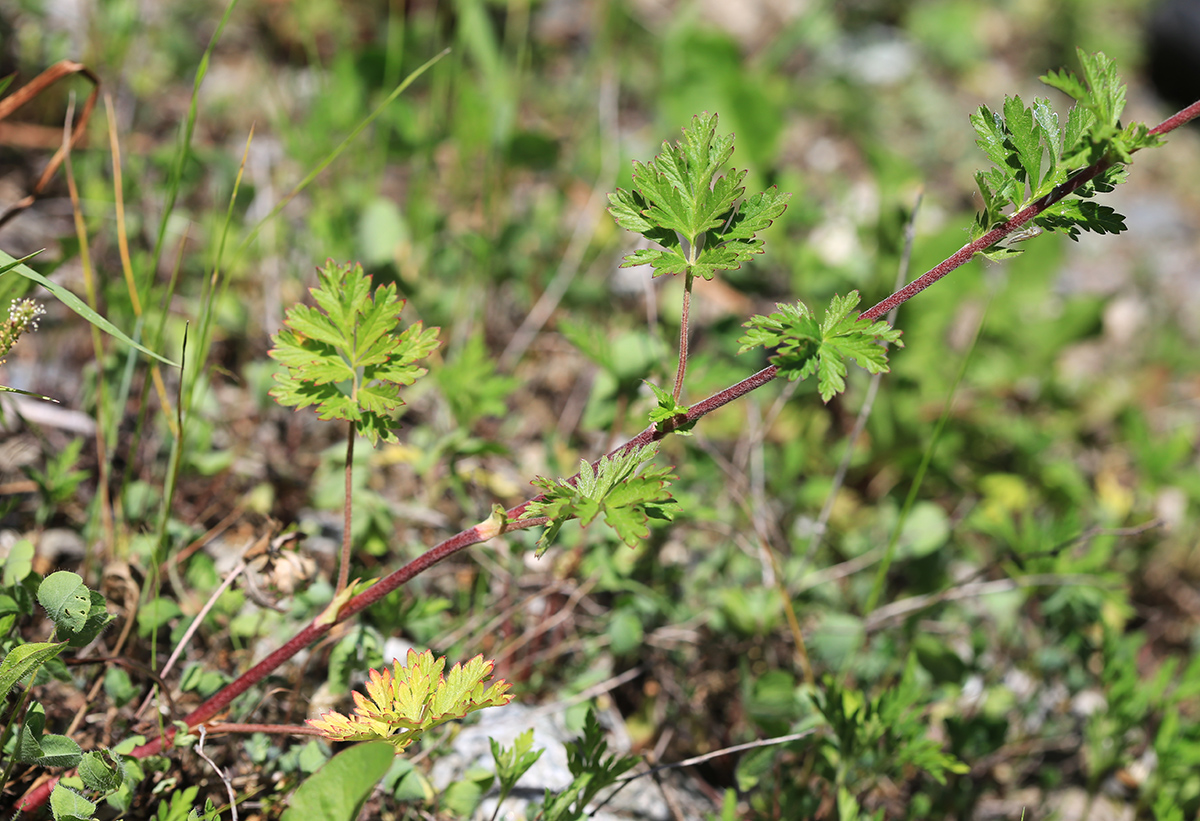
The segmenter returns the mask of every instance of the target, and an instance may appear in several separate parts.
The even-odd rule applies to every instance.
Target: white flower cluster
[[[45,309],[41,304],[31,299],[15,299],[11,301],[7,320],[0,325],[0,357],[6,355],[16,343],[22,334],[28,331],[37,330],[39,318],[45,314]]]

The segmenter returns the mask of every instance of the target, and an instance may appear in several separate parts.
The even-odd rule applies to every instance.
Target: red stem
[[[1086,167],[1050,192],[1014,214],[1007,222],[968,244],[934,268],[860,315],[860,319],[871,320],[879,318],[895,307],[905,302],[972,258],[977,253],[989,247],[1004,237],[1018,229],[1052,205],[1058,202],[1100,174],[1112,165],[1112,161],[1103,161],[1094,165]],[[1163,135],[1200,115],[1200,100],[1150,130],[1152,135]]]
[[[352,473],[355,438],[355,425],[352,421],[347,423],[348,427],[346,458],[344,473],[343,539],[337,584],[335,590],[336,594],[340,594],[346,587],[348,583],[352,546]]]
[[[681,315],[681,327],[679,347],[679,359],[673,392],[673,399],[677,404],[680,398],[685,375],[688,355],[689,314],[690,306],[690,300],[693,284],[693,275],[690,271],[686,274]]]
[[[190,729],[211,719],[297,652],[327,632],[335,624],[348,619],[439,562],[471,545],[485,541],[475,527],[463,531],[437,545],[418,558],[386,577],[342,606],[334,620],[323,624],[313,623],[183,719]],[[906,301],[1008,234],[1100,173],[1112,163],[1102,163],[1084,169],[1050,193],[1020,211],[1004,224],[965,246],[942,263],[860,315],[864,319],[873,320]],[[776,366],[771,366],[693,406],[677,422],[670,420],[659,429],[652,425],[624,445],[612,450],[610,457],[663,438],[675,429],[693,422],[773,380],[779,374]],[[503,532],[543,525],[547,520],[542,517],[517,521],[531,503],[544,497],[538,496],[509,510]],[[1200,115],[1200,100],[1150,130],[1156,136],[1168,133]],[[57,775],[27,793],[20,803],[20,809],[29,812],[45,804],[58,779]],[[139,758],[161,752],[174,736],[175,730],[168,727],[162,736],[133,750],[132,755]]]

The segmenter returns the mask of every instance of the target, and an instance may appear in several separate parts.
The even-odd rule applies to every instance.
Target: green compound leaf
[[[380,439],[396,443],[395,414],[403,404],[398,387],[410,385],[427,371],[415,364],[438,347],[438,328],[424,329],[420,321],[395,334],[405,301],[396,296],[396,286],[388,284],[372,292],[370,276],[364,275],[360,265],[339,265],[330,260],[318,271],[319,286],[311,291],[318,307],[296,306],[287,312],[286,328],[272,338],[276,346],[269,352],[285,369],[275,375],[277,386],[269,393],[281,404],[299,409],[314,405],[321,420],[339,419],[353,422],[357,433],[375,444]]]
[[[984,207],[971,231],[972,241],[1007,221],[1010,215],[1052,192],[1075,172],[1097,162],[1115,163],[1098,177],[1075,191],[1072,197],[1052,205],[1032,220],[1032,230],[1009,239],[1015,242],[1042,231],[1059,231],[1076,240],[1081,232],[1116,233],[1125,230],[1124,218],[1110,207],[1079,203],[1078,199],[1109,191],[1125,177],[1121,164],[1129,162],[1134,151],[1160,143],[1141,122],[1122,127],[1119,120],[1125,104],[1125,88],[1117,76],[1115,64],[1101,53],[1091,54],[1078,51],[1084,79],[1064,71],[1051,72],[1040,79],[1049,86],[1061,90],[1076,101],[1067,118],[1066,126],[1060,130],[1059,118],[1046,99],[1036,99],[1030,109],[1017,97],[1005,98],[1002,115],[983,106],[970,118],[977,135],[976,142],[995,167],[977,173],[976,179]],[[1017,248],[995,245],[981,253],[994,261],[1020,253]]]
[[[649,536],[648,519],[669,521],[673,518],[675,501],[667,489],[674,478],[669,467],[646,466],[657,452],[657,444],[651,443],[612,457],[603,456],[594,469],[586,460],[581,460],[578,478],[574,484],[563,479],[553,480],[538,476],[532,483],[542,490],[543,498],[529,504],[521,518],[546,517],[550,519],[537,545],[539,557],[550,546],[566,521],[577,517],[585,528],[601,516],[623,542],[632,547]]]
[[[694,117],[690,128],[683,129],[683,138],[674,145],[664,141],[661,153],[648,163],[633,162],[633,191],[618,190],[610,195],[610,212],[621,227],[643,235],[661,248],[636,250],[626,256],[621,266],[652,265],[655,275],[687,273],[711,280],[717,271],[739,268],[741,262],[762,251],[763,241],[754,237],[782,214],[791,195],[771,189],[739,202],[746,190],[741,186],[747,171],[730,170],[727,175],[717,176],[733,153],[733,135],[716,135],[717,116],[705,113]]]
[[[846,359],[851,359],[870,373],[887,372],[887,354],[880,342],[894,343],[901,348],[900,333],[883,321],[869,322],[850,315],[859,303],[859,292],[853,291],[843,297],[835,296],[822,321],[818,322],[813,312],[802,303],[777,305],[779,311],[768,316],[755,316],[743,326],[749,329],[740,340],[739,354],[757,347],[776,348],[776,353],[769,359],[782,375],[793,381],[817,375],[819,392],[825,402],[845,389]]]
[[[488,738],[495,764],[495,771],[500,784],[500,796],[499,803],[503,804],[504,800],[512,791],[519,780],[541,756],[546,750],[532,751],[533,729],[531,728],[516,737],[511,748],[504,748],[494,739]]]

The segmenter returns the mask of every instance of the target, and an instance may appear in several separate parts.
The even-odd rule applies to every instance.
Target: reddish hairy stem
[[[352,521],[352,477],[355,436],[355,423],[348,421],[346,460],[344,472],[343,541],[337,583],[335,590],[338,595],[345,589],[348,583],[352,543],[351,525]]]
[[[1156,135],[1163,135],[1185,124],[1200,115],[1200,99],[1161,123],[1150,130],[1150,133]]]
[[[461,532],[439,544],[346,603],[329,623],[319,624],[315,621],[274,652],[220,691],[183,720],[190,729],[211,719],[297,652],[327,632],[334,625],[351,617],[442,560],[472,545],[487,540],[480,532],[481,525]],[[1014,231],[1100,173],[1111,164],[1102,162],[1084,169],[1050,193],[1015,214],[1004,224],[965,246],[942,263],[860,315],[863,319],[874,320],[911,298],[1003,237]],[[610,457],[663,438],[675,429],[695,422],[704,416],[770,382],[778,376],[778,368],[771,366],[689,408],[687,414],[665,423],[660,430],[653,425],[625,444],[610,451]],[[518,520],[530,504],[543,498],[538,496],[507,511],[503,532],[544,525],[548,519],[543,517]],[[1152,128],[1150,134],[1166,134],[1200,115],[1200,100]],[[21,810],[28,812],[44,805],[58,779],[56,775],[25,795],[19,804]],[[162,736],[133,750],[132,754],[139,758],[161,752],[174,736],[175,730],[169,727]]]
[[[686,369],[688,354],[689,315],[691,294],[693,285],[693,275],[690,271],[686,274],[681,315],[681,327],[679,349],[679,359],[673,392],[673,399],[677,403],[681,395]]]
[[[1007,222],[966,245],[949,258],[873,307],[859,315],[862,320],[873,320],[879,318],[895,307],[905,302],[972,258],[977,253],[989,247],[1004,237],[1015,231],[1048,208],[1066,197],[1113,165],[1113,161],[1102,161],[1094,165],[1086,167],[1050,192],[1014,214]],[[1200,100],[1149,130],[1152,135],[1164,135],[1200,115]]]

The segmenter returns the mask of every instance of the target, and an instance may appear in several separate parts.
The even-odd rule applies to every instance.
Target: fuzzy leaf
[[[51,792],[50,801],[51,810],[55,821],[69,821],[73,819],[89,819],[93,818],[97,805],[62,784],[57,784]]]
[[[47,576],[38,587],[37,597],[39,602],[46,610],[58,628],[74,633],[83,629],[91,609],[91,601],[90,592],[79,575],[68,571],[58,571]]]
[[[13,647],[0,663],[0,700],[7,694],[16,683],[45,663],[59,654],[66,646],[66,642],[30,642]]]

